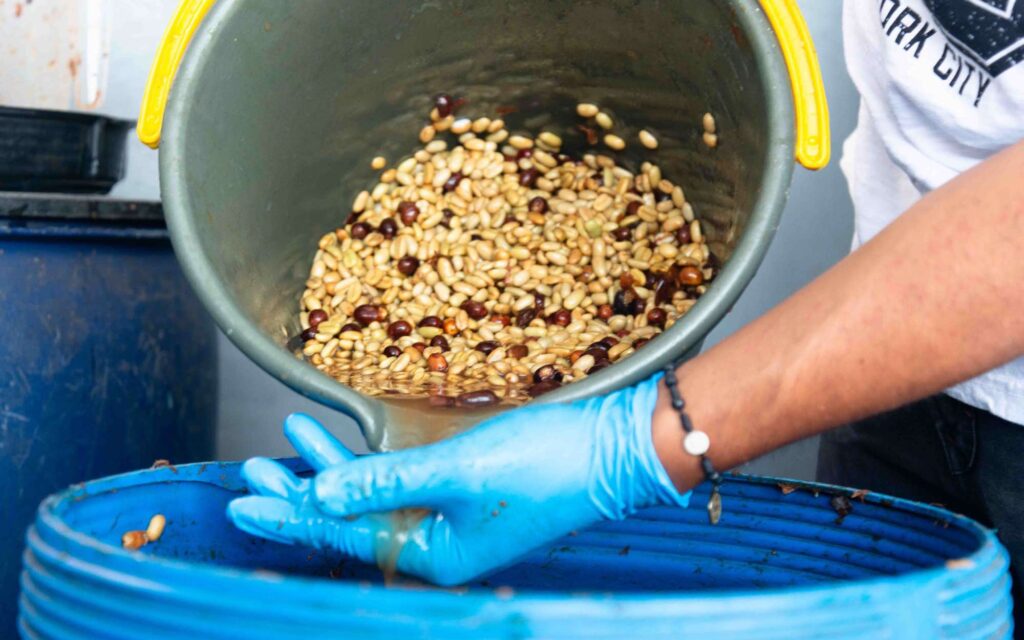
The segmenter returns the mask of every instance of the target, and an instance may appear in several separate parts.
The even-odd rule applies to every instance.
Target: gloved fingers
[[[318,471],[342,462],[356,458],[354,454],[332,435],[328,432],[326,428],[313,418],[305,414],[293,413],[286,418],[284,424],[284,434],[302,458]]]
[[[288,469],[282,465],[270,459],[262,457],[257,457],[247,460],[242,466],[241,475],[248,485],[251,491],[257,495],[281,498],[289,501],[296,502],[309,491],[309,480],[300,479]]]
[[[434,450],[429,447],[363,457],[333,466],[317,474],[313,482],[313,492],[318,508],[331,515],[344,516],[417,507],[439,509],[449,497],[446,462],[425,452]]]
[[[380,532],[379,522],[363,518],[351,521],[324,517],[319,514],[304,511],[293,503],[276,497],[250,496],[232,500],[227,507],[228,516],[237,527],[249,534],[287,544],[300,544],[321,549],[330,548],[369,563],[376,561],[374,551]]]

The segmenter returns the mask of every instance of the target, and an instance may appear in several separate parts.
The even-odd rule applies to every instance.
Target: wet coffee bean
[[[667,314],[662,308],[654,307],[647,314],[648,324],[654,326],[664,329],[667,318]]]
[[[300,337],[303,342],[314,339],[317,332],[313,327],[310,327],[301,332]]]
[[[343,333],[349,331],[361,331],[362,327],[356,323],[347,323],[341,327],[340,333]]]
[[[383,349],[383,355],[387,357],[395,357],[400,356],[402,352],[400,348],[394,345],[389,345]]]
[[[377,306],[366,304],[356,307],[353,313],[353,318],[364,327],[378,320],[380,315],[380,310]]]
[[[406,226],[411,226],[416,220],[419,215],[419,210],[416,204],[410,201],[403,201],[399,203],[397,210],[398,210],[399,217]]]
[[[308,317],[308,322],[311,328],[317,328],[319,324],[327,320],[329,316],[328,316],[327,312],[322,309],[316,309],[309,312]]]
[[[552,380],[555,378],[557,371],[553,365],[548,364],[540,367],[533,373],[533,378],[535,382],[543,382]]]
[[[444,336],[439,335],[432,338],[429,343],[429,346],[439,348],[443,351],[448,351],[450,347],[448,341]]]
[[[520,328],[525,328],[536,318],[537,312],[536,307],[527,307],[516,314],[516,326]]]
[[[596,361],[602,358],[607,358],[608,350],[602,346],[593,345],[585,350],[583,355],[591,355]]]
[[[690,229],[688,225],[684,224],[675,233],[676,240],[678,244],[688,244],[692,242],[691,234]]]
[[[389,239],[394,237],[398,230],[398,226],[393,218],[386,218],[379,224],[378,230],[384,237]]]
[[[446,318],[443,323],[443,329],[445,333],[450,336],[454,336],[459,334],[459,331],[456,320],[453,318]]]
[[[630,287],[618,291],[615,295],[613,301],[613,310],[615,315],[631,315],[632,305],[638,298],[635,291]]]
[[[681,286],[697,286],[702,284],[704,280],[703,275],[700,269],[691,265],[686,265],[679,271],[678,282]]]
[[[561,387],[560,383],[553,380],[547,380],[549,381],[537,382],[528,387],[527,392],[529,396],[535,398]]]
[[[428,357],[427,361],[427,365],[430,371],[437,372],[443,372],[448,370],[448,363],[444,356],[438,353],[435,353]]]
[[[451,115],[454,109],[454,100],[449,94],[440,94],[435,98],[434,105],[440,118],[445,118],[450,115]]]
[[[540,175],[539,171],[534,168],[530,168],[521,172],[519,175],[519,185],[529,188],[534,187]]]
[[[639,209],[643,204],[639,201],[633,200],[628,203],[625,210],[625,216],[633,216],[637,215]]]
[[[449,192],[455,191],[459,184],[463,178],[463,174],[456,172],[447,179],[443,185],[444,192]]]
[[[489,354],[500,346],[499,342],[492,340],[485,340],[487,341],[482,341],[476,344],[474,348],[479,351],[485,354]]]
[[[478,390],[464,393],[459,395],[456,400],[457,406],[466,408],[490,406],[498,403],[500,399],[493,391],[487,390]]]
[[[387,336],[393,340],[412,334],[412,325],[408,322],[401,319],[390,324],[387,329]]]
[[[465,310],[470,317],[475,320],[480,320],[487,316],[487,310],[483,303],[473,300],[466,300],[460,307]]]
[[[357,222],[350,227],[350,234],[353,239],[362,240],[373,230],[369,224],[364,222]]]
[[[638,297],[630,304],[630,314],[635,316],[643,314],[646,309],[647,301]]]
[[[418,342],[411,345],[411,346],[417,350],[422,354],[425,350],[427,346],[426,343],[422,342]]]
[[[442,319],[437,316],[426,316],[419,321],[417,325],[419,327],[429,327],[441,329],[443,328],[443,323]]]
[[[541,196],[536,196],[529,201],[528,206],[529,211],[542,214],[548,212],[548,203],[547,199]]]
[[[622,226],[615,229],[612,233],[614,239],[621,242],[630,240],[632,236],[632,228]]]
[[[598,307],[597,314],[597,318],[604,320],[608,320],[614,313],[612,306],[607,304],[603,304]]]
[[[416,257],[410,256],[404,256],[397,261],[397,270],[404,275],[411,276],[415,274],[419,267],[420,262]]]
[[[507,352],[508,356],[517,359],[521,359],[527,356],[529,352],[529,350],[527,346],[521,344],[511,345],[513,346],[508,347]]]

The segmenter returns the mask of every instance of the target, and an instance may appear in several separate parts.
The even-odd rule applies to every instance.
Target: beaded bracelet
[[[712,485],[711,495],[707,507],[710,522],[713,526],[719,522],[722,513],[721,498],[719,488],[722,481],[722,475],[715,470],[711,462],[706,455],[710,446],[710,440],[707,434],[703,431],[695,429],[690,418],[685,411],[685,402],[679,389],[678,382],[675,372],[676,365],[672,364],[665,368],[664,379],[670,394],[672,407],[679,413],[681,423],[686,435],[683,440],[683,448],[688,454],[699,457],[701,466],[706,478]]]

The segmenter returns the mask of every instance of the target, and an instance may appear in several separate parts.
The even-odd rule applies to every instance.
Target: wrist
[[[657,400],[651,422],[651,441],[658,460],[677,491],[683,493],[691,490],[704,479],[699,458],[686,453],[683,446],[684,430],[680,422],[679,414],[671,405],[670,395],[664,382],[659,379]]]

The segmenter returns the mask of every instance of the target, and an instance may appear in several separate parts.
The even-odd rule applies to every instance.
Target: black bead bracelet
[[[664,380],[671,397],[672,407],[678,412],[685,435],[683,441],[683,447],[686,453],[700,458],[700,464],[706,478],[712,485],[711,494],[707,507],[710,521],[712,525],[717,524],[720,519],[722,511],[721,498],[719,488],[722,481],[722,476],[713,466],[706,454],[710,446],[710,439],[705,432],[695,429],[689,416],[685,411],[685,402],[679,389],[678,380],[675,373],[676,365],[671,363],[665,370]]]

